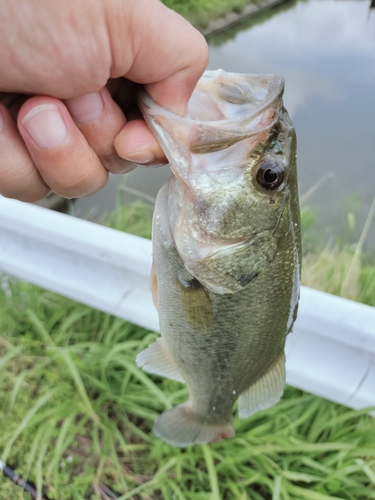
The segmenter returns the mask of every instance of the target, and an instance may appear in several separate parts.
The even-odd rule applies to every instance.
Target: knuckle
[[[65,171],[50,181],[50,184],[56,193],[62,196],[71,198],[88,196],[100,190],[106,185],[108,178],[108,172],[104,170],[101,166],[99,171],[92,169],[92,165],[88,165],[87,167],[80,167],[80,172],[74,172],[74,174],[65,173]]]

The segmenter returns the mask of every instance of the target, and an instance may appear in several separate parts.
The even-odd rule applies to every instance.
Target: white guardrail
[[[149,276],[151,264],[151,241],[36,206],[0,197],[0,271],[20,278],[155,331],[159,330],[158,317],[152,302],[149,286]],[[288,337],[286,350],[287,358],[287,383],[317,395],[353,408],[375,407],[375,308],[308,288],[302,287],[298,318],[295,324],[293,333]]]

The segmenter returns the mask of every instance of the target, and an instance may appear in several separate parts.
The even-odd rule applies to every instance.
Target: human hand
[[[125,173],[136,167],[127,160],[147,165],[165,162],[163,153],[144,121],[139,119],[134,106],[137,84],[144,84],[147,91],[157,103],[181,115],[207,63],[207,48],[205,40],[188,22],[156,0],[64,0],[35,0],[31,3],[27,0],[0,0],[0,194],[25,201],[35,201],[44,197],[52,190],[65,197],[88,196],[101,189],[107,183],[108,173]]]

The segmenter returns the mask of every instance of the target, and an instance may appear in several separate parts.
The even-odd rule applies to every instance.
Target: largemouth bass
[[[227,73],[219,70],[205,72],[190,100],[186,116],[180,117],[156,105],[143,90],[140,96],[141,111],[168,158],[173,175],[158,194],[153,221],[153,269],[151,281],[154,301],[159,313],[161,337],[138,355],[136,361],[145,371],[186,383],[191,397],[187,402],[163,413],[155,422],[154,433],[169,444],[181,447],[233,437],[232,408],[238,398],[239,418],[245,418],[276,403],[282,395],[285,382],[285,366],[284,345],[296,317],[299,294],[301,249],[296,167],[296,139],[294,129],[282,102],[284,83],[282,77],[275,75],[246,75]]]

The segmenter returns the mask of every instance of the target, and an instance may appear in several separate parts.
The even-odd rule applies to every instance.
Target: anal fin
[[[137,355],[136,360],[136,364],[147,372],[171,379],[180,382],[185,383],[184,379],[179,371],[170,354],[163,338],[158,338],[155,342],[151,344]]]
[[[283,353],[266,373],[258,380],[240,395],[238,407],[239,417],[243,419],[250,417],[252,414],[270,407],[277,403],[280,399],[283,393],[285,384],[285,354]]]

